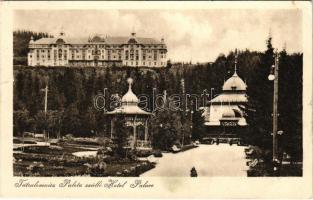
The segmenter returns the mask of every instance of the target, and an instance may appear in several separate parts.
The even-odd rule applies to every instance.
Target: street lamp
[[[278,121],[278,81],[279,63],[278,65],[279,59],[279,57],[276,48],[275,57],[275,62],[271,69],[271,73],[269,74],[268,78],[270,81],[274,81],[273,103],[273,135],[272,133],[273,139],[273,160],[274,164],[278,162],[277,147],[277,139]],[[276,169],[278,168],[274,166],[274,171],[278,170]]]
[[[276,66],[272,65],[270,75],[269,73],[268,80],[273,81],[275,79],[275,75],[273,74],[275,69],[275,67]]]
[[[48,92],[49,88],[48,90],[48,83],[45,88],[40,90],[43,92],[45,92],[44,105],[44,115],[45,121],[44,132],[44,136],[46,140],[46,142],[48,141],[49,137],[49,133],[48,131],[46,135],[47,118],[47,110]]]

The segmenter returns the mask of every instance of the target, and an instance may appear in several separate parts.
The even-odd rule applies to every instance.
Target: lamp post
[[[43,133],[47,143],[48,140],[49,138],[49,131],[47,135],[46,133],[47,117],[47,105],[48,101],[47,103],[48,99],[48,85],[45,85],[47,86],[43,89],[40,90],[44,92],[45,92],[44,103],[44,116],[45,124],[43,132],[45,133]]]
[[[268,78],[270,81],[274,81],[273,103],[273,134],[272,132],[273,140],[273,153],[272,158],[273,156],[273,163],[278,162],[278,157],[277,150],[278,152],[277,143],[277,139],[278,121],[278,89],[279,63],[279,56],[276,48],[275,55],[275,62],[273,66],[272,67],[270,75],[269,74]],[[277,169],[274,165],[274,171],[278,170]]]

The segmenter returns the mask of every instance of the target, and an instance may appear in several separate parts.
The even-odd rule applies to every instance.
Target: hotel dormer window
[[[65,43],[63,39],[59,38],[60,39],[57,39],[56,43],[57,45],[61,45]]]

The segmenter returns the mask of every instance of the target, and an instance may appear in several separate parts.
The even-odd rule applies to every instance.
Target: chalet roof
[[[223,93],[219,95],[211,100],[210,102],[215,103],[220,102],[218,103],[222,102],[227,103],[231,102],[244,103],[248,102],[248,99],[246,94],[244,93]]]
[[[247,86],[242,79],[238,76],[236,70],[233,75],[224,83],[223,87],[223,91],[234,91],[232,90],[239,91],[245,91],[247,87]]]

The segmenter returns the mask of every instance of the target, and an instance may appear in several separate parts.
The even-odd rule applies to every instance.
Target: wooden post
[[[275,75],[274,83],[274,87],[273,104],[273,160],[275,160],[278,158],[277,155],[277,134],[278,124],[277,126],[278,120],[278,111],[277,113],[278,107],[278,79],[279,73],[278,75],[279,69],[279,67],[277,50],[276,49],[275,56],[275,60],[274,77]]]
[[[135,137],[137,137],[136,126],[135,122],[134,120],[133,131],[133,149],[136,149],[137,138]]]
[[[44,132],[44,137],[46,138],[46,142],[48,142],[49,136],[50,135],[46,134],[47,118],[47,102],[48,98],[47,100],[48,94],[48,85],[46,85],[45,90],[45,97],[44,112],[45,123]]]
[[[145,138],[144,136],[145,143],[147,143],[148,137],[148,119],[146,119],[145,124]]]

